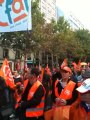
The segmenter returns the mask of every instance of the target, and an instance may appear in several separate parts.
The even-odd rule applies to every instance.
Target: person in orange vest
[[[18,106],[19,104],[19,109],[17,110],[21,110],[17,112],[19,112],[22,111],[21,116],[19,117],[22,117],[18,119],[23,120],[44,120],[44,111],[45,95],[45,90],[41,82],[37,80],[39,74],[39,70],[36,68],[32,68],[29,74],[29,71],[28,74],[28,79],[24,81],[24,88],[23,93],[21,99],[21,101],[20,99]]]
[[[71,79],[72,73],[71,69],[67,66],[65,66],[60,70],[61,72],[62,77],[59,81],[59,79],[56,79],[54,86],[54,91],[55,95],[56,99],[55,97],[56,103],[55,101],[51,110],[45,112],[45,120],[49,119],[49,120],[53,119],[54,120],[68,120],[69,118],[69,111],[71,104],[77,100],[78,96],[78,92],[76,91],[77,83],[76,83]]]
[[[71,105],[70,111],[69,120],[90,120],[90,78],[89,78],[85,80],[84,81],[81,85],[82,86],[80,86],[76,89],[80,94],[80,101],[78,101]]]
[[[71,69],[67,66],[65,66],[62,68],[61,68],[60,72],[61,70],[62,79],[61,80],[57,80],[55,84],[55,91],[56,97],[55,101],[56,99],[56,104],[59,105],[59,104],[62,105],[70,105],[77,100],[78,96],[78,93],[75,89],[78,87],[76,82],[75,81],[71,79],[72,73]]]

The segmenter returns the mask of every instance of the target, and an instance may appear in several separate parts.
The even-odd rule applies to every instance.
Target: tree
[[[66,21],[64,17],[59,17],[58,21],[57,22],[56,28],[56,32],[65,33],[69,32],[67,31],[70,30],[70,26],[68,22]]]
[[[83,57],[85,58],[90,56],[90,32],[88,30],[82,29],[84,30],[77,30],[75,33],[76,37],[82,46],[82,48],[84,52],[83,53]]]

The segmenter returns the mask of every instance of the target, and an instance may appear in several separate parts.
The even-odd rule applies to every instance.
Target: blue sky
[[[69,14],[67,13],[71,12],[75,15],[73,16],[77,16],[75,17],[80,20],[82,23],[82,25],[83,23],[85,27],[90,30],[90,13],[89,15],[90,7],[90,0],[56,0],[57,4],[57,6],[61,8],[65,13],[65,14]]]

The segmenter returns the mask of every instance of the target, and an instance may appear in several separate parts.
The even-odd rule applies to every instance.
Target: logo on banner
[[[3,10],[4,10],[5,16],[8,20],[9,21],[5,20],[7,21],[3,21],[1,18],[0,22],[0,26],[5,27],[5,26],[9,26],[10,24],[10,26],[14,24],[17,26],[18,26],[20,21],[24,19],[25,21],[25,19],[28,15],[29,8],[28,4],[28,0],[0,0],[0,8],[1,6]],[[5,9],[3,9],[4,8],[5,6]],[[24,20],[23,22],[25,22]],[[4,4],[4,7],[3,6]]]
[[[11,73],[10,69],[8,65],[6,65],[3,67],[3,71],[6,78],[7,76],[11,82],[13,78],[13,77]]]

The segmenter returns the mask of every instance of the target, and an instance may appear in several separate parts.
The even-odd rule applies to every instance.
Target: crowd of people
[[[19,119],[20,120],[90,120],[90,67],[87,63],[79,61],[77,65],[74,61],[71,67],[69,67],[66,58],[61,65],[56,68],[50,69],[48,64],[46,68],[38,67],[38,66],[30,68],[27,68],[22,75],[17,71],[12,72],[15,86],[14,88],[9,88],[9,90],[6,84],[5,85],[5,81],[1,76],[0,79],[0,94],[4,95],[5,98],[6,96],[6,99],[0,100],[0,104],[2,106],[6,104],[4,103],[12,103],[13,113],[9,116],[10,118],[14,117]],[[0,114],[1,120],[4,120],[1,112]]]

